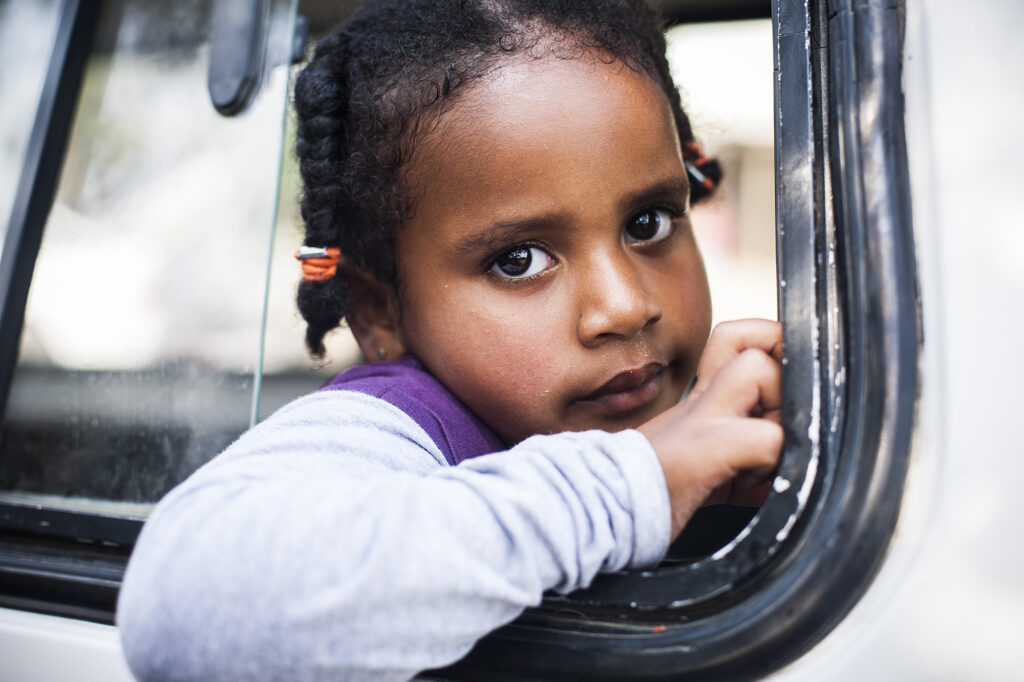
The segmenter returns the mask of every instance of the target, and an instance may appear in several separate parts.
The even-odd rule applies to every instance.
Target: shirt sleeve
[[[636,431],[571,433],[531,438],[505,452],[482,456],[450,468],[424,431],[400,411],[374,397],[337,390],[301,398],[249,432],[163,499],[145,524],[123,581],[117,617],[128,665],[140,680],[404,680],[421,670],[447,665],[464,656],[478,639],[540,601],[545,590],[569,591],[588,585],[598,572],[648,565],[662,558],[670,535],[669,501],[661,468],[647,440]]]

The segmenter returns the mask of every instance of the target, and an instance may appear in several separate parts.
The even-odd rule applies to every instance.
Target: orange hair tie
[[[341,253],[339,248],[333,247],[329,248],[302,246],[295,252],[295,258],[300,261],[303,275],[303,281],[318,282],[328,280],[336,274],[337,267],[341,260]]]
[[[693,140],[685,142],[682,146],[684,158],[692,162],[696,165],[701,165],[707,162],[708,160],[704,155],[698,144]]]
[[[699,167],[709,161],[695,141],[691,140],[682,144],[684,164],[689,174],[702,186],[709,190],[714,189],[714,181],[705,175],[700,171]]]

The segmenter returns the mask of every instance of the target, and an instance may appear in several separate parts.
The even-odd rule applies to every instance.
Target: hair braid
[[[304,185],[301,212],[306,227],[305,244],[319,246],[339,246],[343,243],[342,233],[343,223],[337,219],[337,208],[343,191],[341,166],[343,157],[345,105],[347,98],[346,62],[349,39],[345,31],[337,31],[319,42],[313,62],[300,73],[295,85],[296,110],[298,115],[297,154]],[[324,354],[323,337],[348,313],[350,303],[347,283],[343,276],[336,275],[324,281],[304,281],[299,285],[298,308],[307,322],[306,343],[310,351],[318,357]]]

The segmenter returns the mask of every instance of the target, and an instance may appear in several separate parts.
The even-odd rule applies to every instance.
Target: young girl
[[[118,618],[129,665],[143,679],[208,680],[402,679],[461,658],[480,637],[540,601],[545,590],[569,591],[588,585],[598,572],[655,564],[698,506],[709,501],[758,502],[765,496],[783,437],[778,421],[780,329],[774,322],[748,321],[721,326],[708,340],[710,308],[705,274],[688,219],[689,204],[707,195],[718,169],[701,157],[668,72],[661,29],[641,0],[396,0],[369,4],[324,41],[296,84],[306,243],[299,299],[313,353],[322,352],[322,336],[345,319],[370,364],[351,370],[258,425],[161,501],[143,530],[123,583]]]

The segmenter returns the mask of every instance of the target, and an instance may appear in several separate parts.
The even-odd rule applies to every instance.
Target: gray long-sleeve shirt
[[[324,391],[298,399],[246,434],[161,500],[145,525],[124,577],[117,614],[124,650],[133,673],[141,680],[406,680],[419,671],[458,661],[480,637],[539,603],[545,590],[569,591],[588,585],[598,572],[648,565],[660,559],[669,544],[669,504],[662,470],[647,440],[634,430],[611,434],[597,431],[533,437],[508,450],[449,466],[435,444],[409,416],[382,400],[352,391]]]

